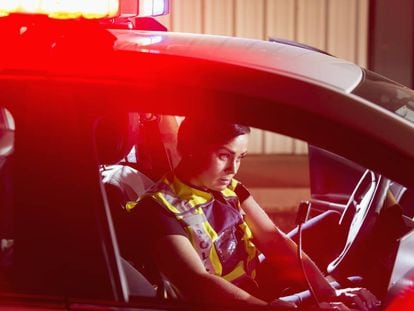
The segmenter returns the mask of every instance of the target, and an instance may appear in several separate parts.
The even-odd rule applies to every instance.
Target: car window
[[[130,284],[130,295],[134,298],[153,296],[152,287],[157,297],[162,299],[181,298],[180,292],[164,278],[154,263],[151,252],[142,241],[149,238],[149,234],[156,231],[157,226],[162,224],[150,221],[140,221],[139,217],[145,217],[145,212],[131,213],[130,204],[142,199],[156,182],[175,167],[180,160],[177,148],[177,132],[183,117],[179,116],[132,112],[117,116],[104,116],[97,121],[110,124],[99,143],[99,122],[96,128],[97,144],[103,144],[95,149],[103,154],[108,151],[113,152],[115,147],[119,147],[120,154],[111,161],[103,159],[101,153],[96,156],[100,160],[99,167],[114,225],[121,257],[131,265],[124,271],[138,271],[143,278],[136,284],[137,288],[147,288],[149,291],[135,291]],[[316,217],[327,212],[333,212],[339,218],[346,209],[349,201],[362,177],[366,175],[366,169],[336,154],[312,147],[308,150],[306,142],[300,142],[304,151],[299,153],[286,147],[286,142],[294,139],[288,136],[277,136],[272,143],[273,147],[263,147],[263,152],[250,152],[241,161],[241,166],[236,177],[248,190],[280,229],[291,236],[295,237],[296,218],[299,205],[303,200],[311,200],[312,207],[309,217]],[[400,203],[407,199],[407,189],[400,185],[395,184],[391,189]],[[364,186],[356,194],[350,205],[362,203],[364,197],[368,198],[368,190]],[[318,262],[322,262],[321,267],[326,267],[323,256],[319,257],[317,251],[311,255]],[[343,222],[343,226],[348,226],[350,220],[348,216]],[[257,128],[252,128],[251,139],[255,135]],[[119,140],[112,138],[117,133]],[[365,178],[363,182],[372,182]],[[379,177],[375,172],[371,175]],[[315,196],[311,190],[317,191]],[[133,279],[136,272],[132,272]]]
[[[365,75],[363,80],[357,88],[352,92],[394,113],[400,117],[414,124],[414,91],[409,88],[399,84],[371,71],[365,70]]]
[[[171,288],[160,282],[158,272],[153,265],[149,268],[147,261],[151,256],[145,250],[139,242],[148,228],[139,228],[139,215],[130,214],[128,204],[144,197],[146,192],[161,178],[175,167],[181,159],[177,149],[177,132],[183,117],[179,116],[154,114],[150,113],[126,113],[118,116],[111,115],[98,118],[95,131],[100,173],[111,212],[121,256],[129,262],[137,270],[156,288],[168,291],[167,296],[174,295]],[[294,148],[286,148],[286,141],[294,141],[289,137],[279,135],[266,148],[266,153],[257,153],[257,147],[242,160],[241,167],[236,178],[242,182],[274,221],[283,231],[288,232],[295,227],[295,219],[298,206],[301,200],[310,199],[309,163],[305,142],[301,142],[301,152]],[[258,129],[252,127],[252,136],[256,135]],[[257,144],[252,140],[252,145]]]
[[[112,177],[109,171],[117,165],[123,170],[127,167],[132,168],[142,181],[135,181],[142,184],[144,188],[136,189],[136,198],[153,183],[160,179],[166,173],[174,168],[181,159],[176,148],[178,128],[183,117],[179,116],[131,113],[120,118],[101,119],[97,122],[112,122],[111,126],[104,130],[112,135],[106,134],[101,137],[99,132],[104,128],[97,126],[97,133],[98,155],[105,163],[100,162],[100,168],[104,183],[117,181],[117,186],[121,187],[120,178],[115,177],[116,173],[112,172]],[[287,192],[299,188],[304,200],[309,197],[309,173],[307,149],[305,141],[300,143],[301,152],[293,147],[288,148],[286,144],[294,144],[293,138],[281,135],[275,136],[272,142],[268,131],[266,138],[269,142],[266,147],[261,147],[265,152],[258,152],[257,143],[252,136],[250,144],[251,149],[247,157],[243,159],[238,175],[247,186],[257,193],[259,197],[264,197],[260,189],[266,189],[274,186],[282,188]],[[130,122],[130,126],[125,126],[121,129],[120,121],[123,117],[124,122]],[[127,200],[135,199],[126,192],[124,199]],[[274,205],[269,199],[265,199],[264,205]],[[253,136],[259,131],[255,128],[251,128]],[[108,155],[110,153],[119,152],[118,156]],[[118,139],[123,141],[116,141],[113,135],[119,135]],[[121,149],[124,143],[128,145],[126,149]],[[278,195],[274,195],[272,200],[277,200]]]

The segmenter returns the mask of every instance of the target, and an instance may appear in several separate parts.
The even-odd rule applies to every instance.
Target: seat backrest
[[[136,269],[128,262],[124,259],[122,257],[121,260],[129,290],[129,294],[132,296],[142,297],[140,296],[149,297],[156,297],[157,295],[156,289],[152,286],[150,282]]]
[[[117,189],[119,193],[113,201],[109,197],[111,207],[119,206],[128,201],[135,200],[149,188],[153,183],[149,178],[128,164],[128,162],[121,160],[126,159],[133,148],[134,143],[137,139],[139,126],[139,117],[125,113],[125,114],[106,116],[98,120],[95,129],[95,139],[97,155],[100,166],[102,180],[105,186],[111,188],[112,193]],[[121,198],[121,202],[116,202],[120,200]]]
[[[139,170],[148,168],[147,172],[158,179],[172,167],[168,157],[172,153],[165,149],[165,144],[172,150],[175,146],[175,137],[177,124],[175,119],[164,119],[156,117],[149,118],[144,116],[142,120],[125,116],[109,117],[101,118],[97,124],[95,133],[98,156],[101,171],[102,181],[104,185],[118,239],[118,243],[122,255],[129,260],[135,260],[134,267],[125,264],[124,270],[131,271],[136,268],[146,279],[151,281],[157,288],[157,297],[170,298],[178,298],[179,294],[169,282],[161,276],[154,265],[144,263],[146,258],[140,258],[140,254],[135,254],[139,248],[135,243],[134,236],[137,232],[131,228],[130,214],[124,210],[126,201],[135,201],[155,183]],[[132,153],[136,154],[137,162],[133,167],[129,166],[127,161],[121,161],[127,158],[133,146],[135,149]],[[130,120],[138,120],[138,124],[130,124]]]
[[[133,117],[126,115],[106,116],[98,120],[95,129],[95,142],[98,162],[107,200],[110,208],[120,250],[122,256],[129,260],[139,258],[136,256],[132,256],[137,249],[134,243],[133,234],[130,229],[130,215],[125,209],[125,204],[129,201],[134,201],[150,187],[153,185],[152,180],[142,173],[128,164],[125,160],[133,147],[138,135],[139,124],[131,124],[131,120],[139,122],[139,118]],[[128,262],[123,260],[124,271],[127,277],[130,290],[134,295],[138,295],[142,292],[141,283],[145,283],[144,296],[153,296],[155,292],[153,287],[150,288],[146,285],[151,284],[148,277],[141,268],[141,263],[135,261],[133,266]]]
[[[106,165],[101,171],[102,180],[105,186],[106,187],[110,185],[115,188],[118,189],[122,198],[122,205],[128,201],[133,201],[137,200],[139,196],[145,193],[154,183],[151,179],[139,171],[135,169],[130,166],[122,164],[117,164],[113,165]]]

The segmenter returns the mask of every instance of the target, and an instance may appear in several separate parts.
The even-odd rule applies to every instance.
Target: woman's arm
[[[260,250],[264,253],[266,260],[270,263],[277,273],[277,277],[307,286],[306,282],[301,269],[297,255],[297,245],[274,225],[272,221],[264,211],[257,203],[251,195],[242,204],[242,208],[246,214],[245,220],[249,227],[252,231],[255,243]],[[330,297],[335,295],[335,290],[324,277],[322,273],[308,256],[304,255],[304,264],[313,285],[318,292]]]
[[[158,240],[155,247],[155,250],[158,266],[164,274],[180,291],[183,294],[184,298],[197,303],[212,303],[233,306],[238,303],[247,303],[255,305],[267,305],[267,303],[253,296],[220,277],[207,272],[201,260],[188,239],[181,235],[166,235]]]
[[[246,221],[252,231],[257,246],[264,254],[274,268],[277,274],[288,280],[303,283],[306,287],[307,285],[300,266],[297,254],[297,245],[275,226],[273,222],[255,200],[251,195],[242,204],[242,208],[246,214]],[[313,261],[305,254],[303,254],[305,268],[313,289],[319,293],[319,297],[323,297],[328,301],[333,301],[338,300],[346,303],[355,305],[361,310],[367,310],[377,307],[380,303],[372,293],[363,288],[354,288],[339,290],[335,290],[325,278],[322,273]]]

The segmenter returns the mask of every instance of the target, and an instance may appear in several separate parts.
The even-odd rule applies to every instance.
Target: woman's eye
[[[229,155],[224,153],[220,154],[218,154],[218,158],[221,160],[225,160],[229,159]]]

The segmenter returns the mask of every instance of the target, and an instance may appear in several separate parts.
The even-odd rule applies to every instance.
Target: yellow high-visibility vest
[[[150,196],[166,208],[169,212],[174,214],[176,218],[185,229],[194,248],[197,252],[208,272],[220,276],[236,285],[246,279],[246,277],[254,280],[256,273],[256,267],[258,263],[258,251],[252,240],[253,239],[251,231],[243,219],[239,199],[234,191],[239,182],[234,179],[228,187],[221,191],[222,197],[227,201],[236,200],[237,211],[240,217],[239,221],[231,225],[230,229],[225,230],[237,230],[239,238],[237,240],[234,234],[227,234],[224,232],[216,232],[208,220],[202,208],[210,204],[214,204],[214,196],[209,192],[194,188],[182,182],[175,176],[171,174],[166,176],[147,192],[141,199],[145,197]],[[232,259],[232,266],[229,268],[223,258],[223,253],[235,250],[237,247],[238,249],[236,260]],[[227,250],[220,249],[220,245],[228,245]],[[223,215],[224,219],[227,215]],[[223,269],[226,265],[227,269]],[[131,206],[133,208],[135,204]]]

